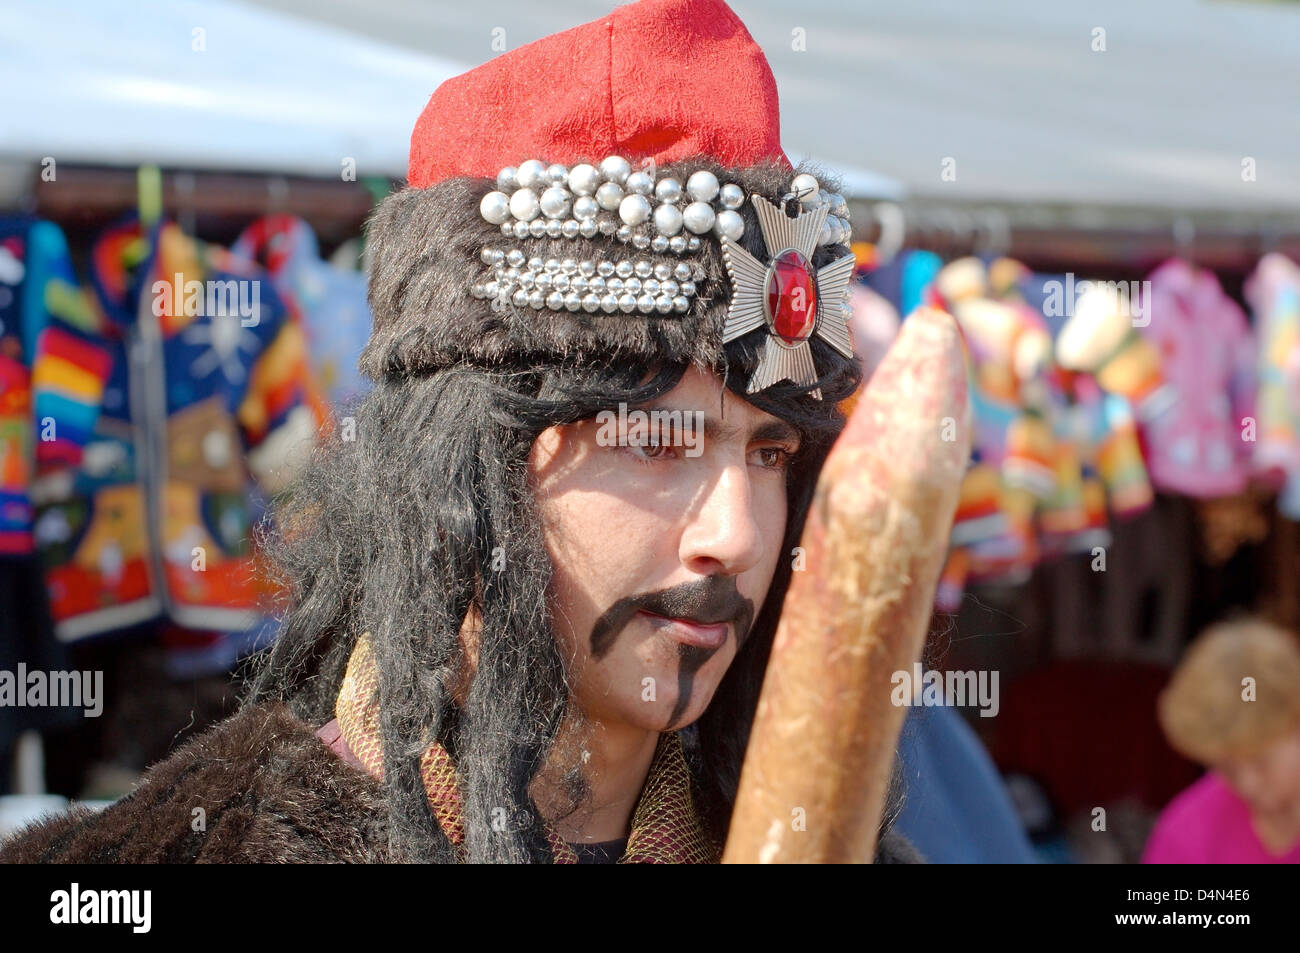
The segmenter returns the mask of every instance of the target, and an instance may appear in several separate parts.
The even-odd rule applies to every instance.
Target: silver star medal
[[[826,204],[791,218],[783,210],[759,195],[751,196],[759,221],[769,262],[765,265],[730,238],[721,238],[724,261],[734,289],[721,338],[725,344],[765,324],[769,331],[759,363],[746,388],[750,394],[783,380],[809,385],[818,379],[809,342],[814,333],[847,358],[854,358],[844,303],[856,258],[850,253],[814,271],[810,262],[829,210]],[[787,307],[782,286],[794,284]],[[823,399],[819,387],[810,392],[815,399]],[[774,314],[770,292],[778,298]]]

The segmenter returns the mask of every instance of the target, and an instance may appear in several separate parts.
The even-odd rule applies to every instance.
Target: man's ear
[[[560,450],[567,427],[571,432],[586,422],[580,421],[575,424],[567,425],[553,425],[540,432],[534,440],[529,450],[528,463],[530,474],[530,482],[535,489],[538,481]]]

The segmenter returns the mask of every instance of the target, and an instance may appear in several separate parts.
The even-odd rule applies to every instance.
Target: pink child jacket
[[[1255,393],[1255,349],[1249,325],[1241,308],[1225,294],[1213,273],[1180,260],[1170,260],[1150,275],[1149,323],[1141,332],[1160,349],[1164,374],[1176,394],[1168,411],[1149,422],[1146,432],[1149,476],[1157,489],[1198,498],[1228,496],[1244,491],[1250,474],[1254,432],[1247,418],[1253,418]]]

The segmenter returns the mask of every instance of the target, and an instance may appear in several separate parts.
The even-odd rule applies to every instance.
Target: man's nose
[[[763,541],[753,509],[753,499],[747,467],[743,462],[721,466],[702,487],[681,539],[680,556],[683,564],[702,574],[741,574],[757,564],[763,553]]]

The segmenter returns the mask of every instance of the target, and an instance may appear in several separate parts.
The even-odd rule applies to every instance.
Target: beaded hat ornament
[[[816,333],[850,359],[848,289],[855,261],[851,252],[814,271],[811,264],[815,245],[847,245],[851,232],[846,201],[839,194],[822,195],[816,178],[804,172],[794,177],[779,209],[760,195],[750,196],[758,215],[770,261],[764,265],[737,243],[745,228],[738,210],[747,196],[737,183],[721,184],[709,170],[695,171],[685,182],[636,169],[622,156],[608,156],[597,166],[581,162],[571,169],[532,158],[497,172],[497,189],[482,197],[479,213],[508,239],[611,236],[639,251],[682,256],[699,250],[704,239],[720,241],[733,289],[723,343],[765,325],[768,331],[764,354],[746,389],[751,393],[784,379],[806,385],[818,380],[807,338]],[[553,311],[658,314],[687,313],[704,270],[701,265],[634,255],[612,259],[530,257],[520,244],[482,248],[481,260],[493,270],[486,280],[472,285],[474,297]],[[792,220],[784,206],[796,198],[804,209]]]

